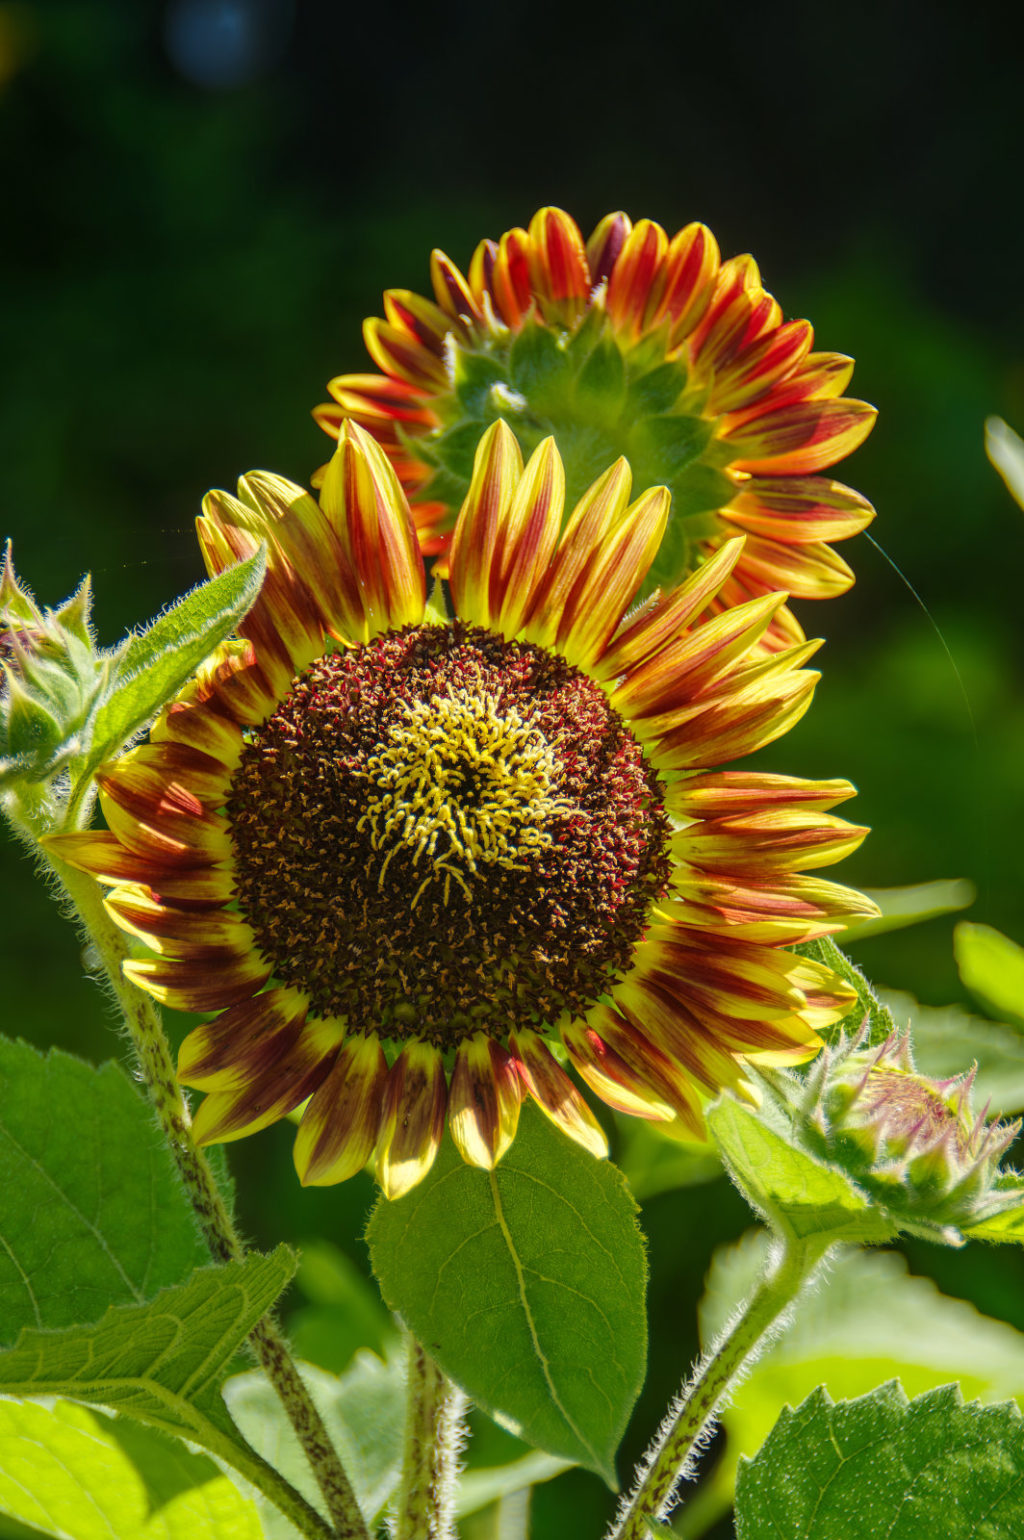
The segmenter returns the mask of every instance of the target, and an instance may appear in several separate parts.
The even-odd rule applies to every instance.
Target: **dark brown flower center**
[[[482,1027],[496,1036],[586,1010],[622,974],[669,874],[661,786],[634,739],[594,682],[551,653],[460,624],[411,628],[314,662],[244,750],[228,802],[239,905],[278,978],[307,992],[316,1015],[345,1017],[351,1029],[397,1038],[418,1036],[446,1047]]]

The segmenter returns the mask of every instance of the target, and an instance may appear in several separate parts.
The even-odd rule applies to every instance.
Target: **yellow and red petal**
[[[702,821],[672,836],[669,844],[676,860],[710,870],[759,875],[766,871],[799,871],[837,862],[859,847],[869,830],[816,810],[774,809]]]
[[[721,771],[693,775],[670,786],[665,802],[671,812],[686,819],[714,819],[760,812],[773,808],[816,808],[823,812],[856,795],[856,788],[848,781],[840,779],[813,781],[775,774],[739,771]]]
[[[523,461],[517,440],[505,423],[499,419],[486,431],[477,448],[470,488],[456,524],[449,555],[449,573],[453,601],[458,615],[472,624],[488,626],[491,618],[491,585],[499,543],[503,539],[505,522],[523,471]]]
[[[617,260],[630,235],[632,223],[625,213],[618,211],[605,216],[595,228],[586,244],[586,257],[592,284],[596,286],[607,280],[611,275]]]
[[[370,435],[353,422],[343,428],[321,489],[321,508],[337,538],[358,587],[361,616],[345,617],[346,626],[351,624],[348,640],[361,642],[390,629],[418,623],[422,619],[425,600],[425,573],[408,505],[390,463]]]
[[[558,539],[564,506],[565,488],[564,470],[552,437],[539,445],[524,468],[501,529],[494,560],[488,607],[496,628],[508,639],[514,638],[520,630],[540,583],[550,564]]]
[[[527,1092],[546,1116],[569,1137],[599,1159],[608,1155],[608,1145],[602,1129],[588,1106],[539,1034],[525,1029],[510,1034],[510,1051]]]
[[[279,1054],[260,1075],[244,1078],[229,1090],[216,1090],[205,1097],[192,1121],[197,1144],[228,1142],[257,1132],[282,1118],[313,1094],[327,1073],[337,1051],[340,1031],[335,1024],[317,1022],[308,1024],[294,1040],[282,1040]]]
[[[606,302],[607,312],[614,326],[632,337],[638,336],[647,328],[658,309],[665,280],[665,265],[669,244],[665,231],[655,222],[644,219],[636,225],[625,240],[610,272]]]
[[[592,286],[583,238],[574,220],[560,208],[546,207],[535,213],[529,227],[528,261],[532,289],[546,317],[567,325],[574,325],[582,315]]]
[[[100,768],[96,776],[104,815],[111,830],[131,852],[165,866],[201,866],[226,861],[232,856],[226,822],[209,809],[190,786],[190,777],[167,779],[160,768],[137,757],[137,750],[118,761]],[[154,745],[165,750],[177,745]]]
[[[600,657],[649,570],[664,533],[672,500],[666,487],[653,487],[628,507],[616,527],[609,532],[580,582],[567,594],[558,627],[556,646],[571,664],[586,669]]]
[[[688,579],[665,595],[656,595],[622,626],[592,670],[599,677],[608,679],[640,667],[670,644],[705,610],[728,579],[740,558],[745,541],[742,536],[727,541]]]
[[[272,968],[258,953],[240,957],[229,947],[214,955],[204,958],[200,964],[191,959],[163,958],[129,960],[123,964],[124,975],[160,1002],[173,1009],[195,1012],[219,1010],[246,1000],[256,993],[269,981]]]
[[[348,1179],[369,1163],[380,1134],[384,1094],[389,1069],[379,1041],[375,1036],[351,1036],[345,1040],[332,1069],[312,1097],[303,1115],[293,1152],[296,1168],[302,1185],[329,1185]]]
[[[585,582],[605,541],[623,523],[628,511],[632,477],[627,461],[619,459],[592,485],[576,505],[566,525],[547,573],[538,588],[524,626],[524,639],[541,646],[552,646],[558,636],[567,606],[574,603],[579,583]]]
[[[371,317],[364,322],[363,336],[366,347],[374,363],[387,374],[427,392],[434,392],[448,386],[448,374],[444,358],[425,346],[412,334],[403,327],[396,326],[378,317]]]
[[[406,1044],[389,1071],[383,1095],[380,1130],[376,1154],[377,1178],[387,1198],[399,1198],[421,1181],[433,1164],[442,1138],[447,1098],[446,1076],[441,1056],[433,1045],[414,1039]]]
[[[480,323],[482,316],[470,285],[460,271],[442,251],[436,249],[431,253],[430,266],[431,280],[438,306],[444,316],[448,318],[448,331],[454,325],[462,329],[472,329]]]
[[[858,400],[813,398],[769,409],[731,428],[726,424],[720,439],[732,454],[735,468],[755,475],[770,472],[785,476],[819,472],[850,454],[869,434],[877,415],[876,408]]]
[[[492,1169],[512,1143],[517,1130],[523,1087],[512,1060],[504,1048],[482,1032],[464,1041],[457,1050],[449,1092],[448,1121],[452,1137],[464,1161],[479,1168]]]
[[[729,522],[754,535],[798,545],[848,538],[866,528],[876,514],[872,505],[858,493],[836,482],[820,477],[780,477],[752,477],[743,481],[724,513]]]
[[[598,1096],[618,1110],[658,1121],[679,1120],[694,1138],[703,1138],[704,1132],[699,1096],[693,1083],[674,1060],[662,1051],[652,1039],[613,1008],[600,1004],[589,1011],[587,1021],[562,1029],[562,1038],[578,1073]]]
[[[251,1080],[262,1079],[296,1043],[305,1023],[307,1008],[306,998],[295,990],[277,987],[255,995],[192,1030],[183,1041],[178,1056],[177,1076],[183,1084],[204,1091],[231,1091]]]

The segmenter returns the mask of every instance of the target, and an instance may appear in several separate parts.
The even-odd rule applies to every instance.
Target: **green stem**
[[[623,1502],[607,1540],[648,1540],[651,1523],[662,1518],[670,1508],[676,1487],[687,1473],[690,1460],[712,1424],[720,1404],[736,1374],[763,1347],[770,1329],[794,1299],[828,1248],[828,1241],[818,1235],[805,1240],[790,1236],[779,1247],[774,1262],[759,1281],[738,1319],[717,1347],[707,1355],[661,1427],[633,1493]]]
[[[462,1417],[465,1399],[415,1339],[408,1336],[407,1405],[402,1476],[394,1528],[394,1540],[455,1540],[453,1510],[458,1455],[462,1442]]]
[[[130,956],[123,934],[106,913],[97,882],[57,860],[49,858],[74,908],[82,928],[100,960],[110,986],[117,999],[163,1134],[212,1256],[222,1262],[241,1259],[246,1253],[203,1150],[195,1143],[187,1104],[178,1083],[159,1011],[150,998],[124,977],[121,964]],[[268,1314],[254,1328],[249,1339],[259,1362],[278,1395],[320,1487],[334,1530],[321,1529],[315,1533],[336,1535],[339,1540],[369,1540],[369,1534],[344,1467],[273,1318]],[[284,1479],[274,1472],[278,1494]],[[280,1506],[276,1492],[267,1491],[267,1496]],[[285,1483],[295,1499],[305,1501]]]

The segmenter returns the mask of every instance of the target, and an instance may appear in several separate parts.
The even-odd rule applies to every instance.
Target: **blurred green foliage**
[[[984,457],[982,422],[993,412],[1024,428],[1024,316],[1019,296],[1005,294],[1020,223],[1019,200],[999,198],[1014,133],[1013,47],[992,60],[962,21],[914,3],[857,26],[808,2],[775,20],[791,69],[759,64],[725,11],[632,23],[621,39],[583,37],[550,6],[507,22],[456,6],[443,33],[423,18],[303,4],[275,62],[237,90],[202,89],[175,70],[162,39],[170,5],[111,0],[54,0],[0,8],[0,172],[8,221],[0,253],[0,522],[40,603],[55,603],[91,568],[101,640],[110,644],[202,575],[190,524],[203,492],[259,465],[305,481],[327,450],[308,414],[332,373],[365,366],[358,325],[390,284],[424,289],[432,244],[465,263],[474,244],[556,200],[588,224],[616,204],[674,226],[706,217],[728,251],[751,248],[788,314],[812,317],[820,346],[857,355],[854,391],[881,409],[874,436],[839,472],[879,508],[871,534],[842,547],[859,580],[848,598],[800,610],[807,631],[826,635],[818,700],[802,724],[762,762],[793,774],[850,776],[862,791],[854,813],[875,831],[839,876],[872,887],[966,877],[979,891],[969,917],[1024,942],[1019,856],[1024,843],[1024,693],[1021,688],[1024,516]],[[80,950],[19,850],[0,848],[0,942],[3,1030],[99,1060],[120,1052],[108,1003],[85,979]],[[735,1238],[748,1219],[740,1198],[719,1179],[651,1193],[642,1218],[651,1243],[651,1335],[675,1344],[657,1352],[619,1464],[628,1472],[696,1347],[696,1307],[712,1248]],[[259,1245],[323,1234],[367,1266],[360,1237],[372,1190],[366,1177],[326,1191],[297,1186],[287,1123],[231,1149],[244,1228]],[[855,956],[870,978],[936,1006],[969,1000],[955,970],[951,916],[859,943]],[[1024,1328],[1019,1257],[978,1248],[942,1253],[915,1242],[910,1264],[994,1315]],[[536,1540],[600,1529],[608,1498],[596,1481],[573,1472],[534,1492]],[[308,1343],[327,1304],[314,1288],[296,1299]],[[979,254],[979,225],[997,252]]]

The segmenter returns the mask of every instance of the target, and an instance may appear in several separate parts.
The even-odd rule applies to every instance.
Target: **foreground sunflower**
[[[807,320],[783,321],[779,303],[762,288],[757,265],[749,254],[723,262],[709,229],[692,223],[672,237],[650,219],[633,226],[624,213],[607,215],[585,244],[577,224],[560,209],[544,208],[528,226],[479,243],[465,277],[440,250],[431,257],[434,302],[403,289],[384,293],[385,317],[365,321],[365,345],[382,374],[342,374],[329,383],[333,401],[314,409],[318,423],[335,437],[346,418],[362,423],[383,446],[407,490],[424,552],[441,553],[468,486],[475,448],[485,427],[500,416],[528,450],[552,433],[565,465],[571,504],[618,451],[629,459],[639,486],[665,484],[673,496],[666,537],[652,568],[652,581],[677,581],[738,533],[748,535],[745,547],[711,607],[715,610],[781,589],[799,599],[830,598],[851,586],[854,573],[827,543],[856,534],[874,517],[872,507],[856,492],[817,473],[842,460],[867,436],[875,418],[872,406],[842,397],[854,365],[845,355],[813,351],[813,331]],[[789,609],[781,607],[766,634],[766,646],[779,648],[804,638]]]
[[[107,831],[57,837],[50,848],[109,885],[110,914],[156,953],[124,965],[132,980],[172,1007],[218,1014],[191,1032],[180,1051],[180,1079],[208,1093],[194,1123],[201,1142],[231,1140],[266,1126],[306,1101],[294,1153],[304,1183],[340,1182],[373,1158],[385,1193],[400,1196],[430,1169],[446,1120],[465,1160],[490,1168],[513,1140],[523,1094],[590,1151],[605,1153],[603,1133],[563,1066],[566,1059],[610,1106],[702,1133],[701,1095],[727,1085],[745,1092],[744,1065],[802,1062],[821,1046],[816,1030],[845,1012],[853,996],[829,970],[782,949],[874,909],[858,893],[802,873],[856,847],[864,832],[822,811],[853,793],[850,785],[714,769],[783,734],[807,708],[817,675],[803,668],[814,643],[765,658],[756,645],[784,597],[772,594],[697,625],[742,554],[741,539],[724,545],[691,580],[626,617],[664,532],[670,494],[658,487],[630,503],[631,471],[619,460],[587,491],[563,527],[564,468],[550,439],[524,464],[511,430],[497,422],[483,438],[450,551],[452,619],[425,601],[424,570],[407,504],[387,457],[358,425],[344,426],[319,499],[262,472],[207,498],[198,529],[208,569],[216,573],[267,542],[268,577],[240,635],[160,717],[147,742],[99,773]]]

